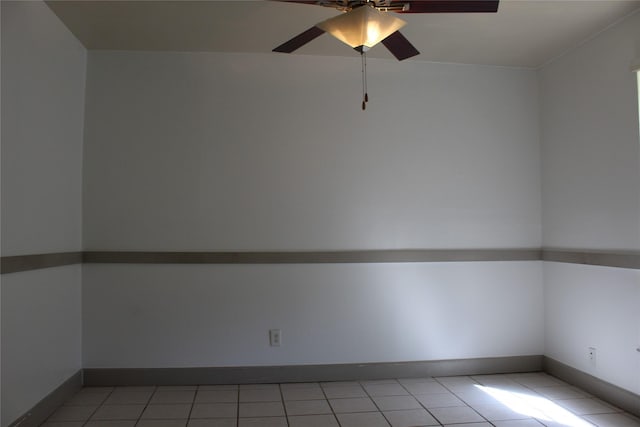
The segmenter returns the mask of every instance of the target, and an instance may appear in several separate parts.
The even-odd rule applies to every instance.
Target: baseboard
[[[540,371],[542,367],[542,355],[507,357],[386,363],[308,365],[229,367],[172,368],[84,369],[84,382],[85,386],[140,385],[159,385],[233,384],[334,381],[363,380],[415,377],[506,373]]]
[[[75,394],[82,388],[83,382],[83,376],[82,369],[74,374],[63,383],[35,405],[28,411],[9,425],[9,427],[38,427],[60,406],[67,400]]]
[[[351,263],[466,262],[485,261],[544,261],[635,269],[640,269],[640,251],[600,251],[592,250],[541,248],[517,248],[515,249],[412,249],[325,251],[298,251],[280,252],[276,251],[258,252],[160,252],[124,251],[94,251],[36,254],[0,257],[0,274],[5,274],[80,263],[187,264],[302,264]]]
[[[640,396],[629,391],[607,382],[548,357],[544,356],[543,361],[543,370],[548,373],[568,383],[576,386],[587,392],[628,412],[640,417]]]

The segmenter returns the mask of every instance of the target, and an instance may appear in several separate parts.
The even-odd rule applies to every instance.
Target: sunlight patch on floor
[[[526,416],[544,421],[552,421],[560,425],[568,427],[593,427],[592,424],[580,418],[561,406],[544,397],[505,390],[499,388],[477,385],[476,387],[488,394],[513,411]]]

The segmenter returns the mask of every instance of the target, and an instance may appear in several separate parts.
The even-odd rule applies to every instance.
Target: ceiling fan
[[[398,31],[406,22],[387,12],[404,13],[495,13],[498,9],[499,0],[275,0],[284,2],[308,4],[334,8],[345,13],[319,23],[272,50],[276,52],[291,53],[327,32],[354,48],[358,52],[363,53],[376,44],[381,42],[398,60],[403,60],[419,54],[419,51]]]
[[[291,53],[327,32],[361,53],[362,63],[362,110],[365,110],[369,100],[367,85],[366,51],[380,42],[400,61],[418,55],[419,51],[398,31],[407,23],[390,12],[403,13],[452,13],[497,12],[499,0],[274,0],[278,1],[316,5],[334,8],[344,13],[319,23],[272,50],[276,52]]]

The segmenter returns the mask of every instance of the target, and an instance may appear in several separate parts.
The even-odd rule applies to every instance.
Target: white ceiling
[[[333,9],[318,6],[261,0],[209,1],[48,1],[51,8],[88,49],[246,52],[270,53],[271,49],[323,20],[340,13]],[[501,0],[498,14],[425,14],[401,15],[409,24],[401,31],[421,53],[414,60],[526,67],[541,66],[621,18],[640,9],[640,0]],[[358,54],[326,33],[299,50],[294,54],[352,56]],[[368,53],[371,57],[394,58],[379,44]]]

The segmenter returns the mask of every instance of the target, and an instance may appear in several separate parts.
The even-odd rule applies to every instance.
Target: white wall
[[[269,250],[538,247],[543,222],[545,246],[602,249],[639,249],[640,213],[637,110],[629,64],[640,55],[638,14],[539,71],[540,110],[535,72],[503,68],[374,60],[369,63],[370,104],[366,113],[359,110],[359,59],[264,55],[93,52],[89,58],[83,217],[80,190],[86,52],[42,3],[2,3],[2,255],[81,250],[81,218],[86,250]],[[82,323],[84,367],[151,367],[366,362],[541,354],[546,333],[545,354],[638,393],[640,378],[634,387],[634,335],[640,339],[640,282],[635,271],[548,263],[530,262],[493,263],[217,266],[137,265],[88,265],[83,268]],[[2,275],[2,426],[6,425],[80,368],[80,266]],[[283,328],[283,347],[267,347],[267,329]],[[598,347],[597,367],[585,365],[586,345]],[[539,111],[542,137],[543,205],[540,200]]]
[[[540,110],[543,159],[542,163],[544,247],[628,250],[640,250],[640,148],[638,132],[638,103],[635,74],[631,70],[631,65],[640,55],[640,12],[636,14],[540,70]]]
[[[369,109],[360,111],[360,59],[279,55],[103,52],[89,53],[85,158],[84,239],[86,250],[278,250],[438,248],[540,247],[539,161],[536,78],[532,70],[373,60],[369,61]]]
[[[640,57],[640,13],[636,13],[573,51],[540,70],[543,200],[543,244],[548,247],[575,248],[581,250],[640,250],[640,145],[636,77],[630,68],[635,59]],[[637,271],[613,268],[545,263],[545,305],[546,309],[545,354],[553,358],[629,390],[640,393],[640,354],[634,351],[640,344],[640,276]],[[591,345],[597,349],[596,367],[589,364],[587,350]]]
[[[2,275],[2,282],[2,425],[6,426],[27,411],[82,368],[81,349],[81,266],[76,265]]]
[[[84,265],[84,360],[86,368],[190,367],[353,363],[448,359],[542,354],[544,306],[540,262],[340,264],[292,265],[151,265]],[[268,331],[271,327],[282,329],[282,347],[269,347]]]
[[[81,246],[81,176],[86,51],[43,2],[7,2],[3,1],[2,42],[3,67],[2,72],[2,250],[3,256],[78,250]]]
[[[369,109],[360,111],[360,59],[253,54],[89,52],[84,175],[84,241],[86,250],[297,250],[540,247],[540,186],[536,75],[532,70],[377,60],[369,61]],[[541,266],[539,262],[497,263],[234,266],[85,265],[83,280],[84,357],[86,367],[157,367],[372,362],[541,354],[543,322]],[[267,346],[267,330],[275,327],[283,329],[283,346],[276,350]]]
[[[81,250],[81,201],[82,147],[86,53],[84,49],[48,8],[41,2],[1,2],[2,13],[2,256]],[[7,426],[81,368],[81,275],[79,265],[2,275],[2,426]]]
[[[637,270],[556,263],[545,263],[545,317],[547,326],[545,331],[546,355],[609,382],[636,393],[640,393],[640,357],[635,350],[640,344],[640,274]],[[596,347],[596,362],[592,365],[587,352],[588,347]]]

